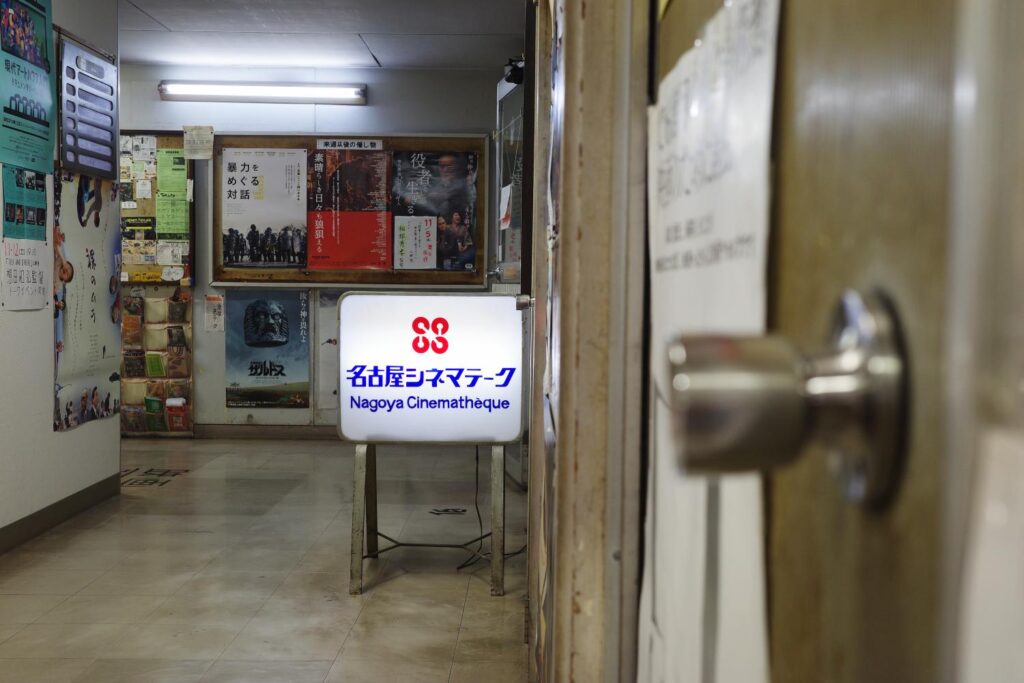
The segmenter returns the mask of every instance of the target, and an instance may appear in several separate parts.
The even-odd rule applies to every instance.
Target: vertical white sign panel
[[[467,443],[507,443],[519,439],[522,429],[522,315],[513,296],[428,294],[404,295],[348,293],[339,302],[339,434],[348,441],[367,443],[412,442]]]
[[[769,159],[779,0],[733,0],[716,14],[695,46],[684,54],[659,86],[658,103],[650,112],[649,199],[652,288],[653,447],[644,580],[641,609],[640,680],[767,681],[768,675],[761,478],[755,475],[721,477],[717,480],[688,476],[678,469],[669,408],[667,345],[681,333],[761,334],[765,324],[765,271],[769,216]]]

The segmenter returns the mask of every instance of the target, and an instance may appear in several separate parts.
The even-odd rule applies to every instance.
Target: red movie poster
[[[310,152],[308,168],[308,221],[309,225],[308,266],[310,270],[390,270],[392,266],[392,248],[390,202],[388,174],[391,163],[390,152],[344,149],[318,149]]]

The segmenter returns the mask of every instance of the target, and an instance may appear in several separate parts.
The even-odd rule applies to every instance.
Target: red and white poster
[[[344,149],[318,149],[310,152],[308,183],[308,221],[309,225],[308,268],[312,270],[390,270],[392,266],[392,247],[390,201],[388,175],[391,164],[390,152]]]

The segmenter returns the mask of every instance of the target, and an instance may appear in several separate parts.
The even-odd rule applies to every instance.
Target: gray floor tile
[[[333,442],[128,440],[123,445],[123,461],[131,466],[184,468],[190,472],[157,489],[131,489],[0,558],[0,683],[119,681],[324,681],[438,681],[520,681],[525,679],[525,648],[522,644],[525,556],[506,562],[506,597],[491,598],[487,563],[460,573],[454,569],[466,556],[456,551],[407,548],[364,563],[364,596],[350,597],[348,573],[351,515],[352,447]],[[380,528],[402,540],[460,541],[478,533],[473,504],[473,449],[381,447],[378,452]],[[508,551],[519,548],[525,531],[525,495],[508,489]],[[466,507],[465,516],[430,516],[432,507]],[[479,497],[486,531],[489,523],[486,484]],[[488,461],[481,462],[481,482],[487,482]]]
[[[222,660],[215,663],[202,679],[203,683],[322,683],[332,665],[332,661],[238,661]]]
[[[210,661],[148,659],[99,659],[92,664],[78,677],[74,679],[74,683],[198,683],[211,665]]]

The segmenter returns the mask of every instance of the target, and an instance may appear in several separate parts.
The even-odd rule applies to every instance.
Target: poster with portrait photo
[[[310,389],[310,311],[308,290],[230,290],[225,299],[226,317],[226,405],[230,408],[308,408]]]
[[[221,198],[222,262],[225,267],[240,268],[305,268],[307,261],[307,151],[303,149],[252,149],[230,148],[224,150],[221,171]]]
[[[392,211],[395,217],[404,216],[434,217],[437,223],[437,269],[449,271],[474,272],[478,245],[473,241],[476,228],[478,154],[466,152],[405,152],[393,152]]]
[[[91,421],[107,418],[117,414],[120,402],[121,296],[121,230],[117,183],[98,180],[86,176],[63,173],[54,176],[53,286],[55,371],[53,424],[55,431],[65,431]]]

